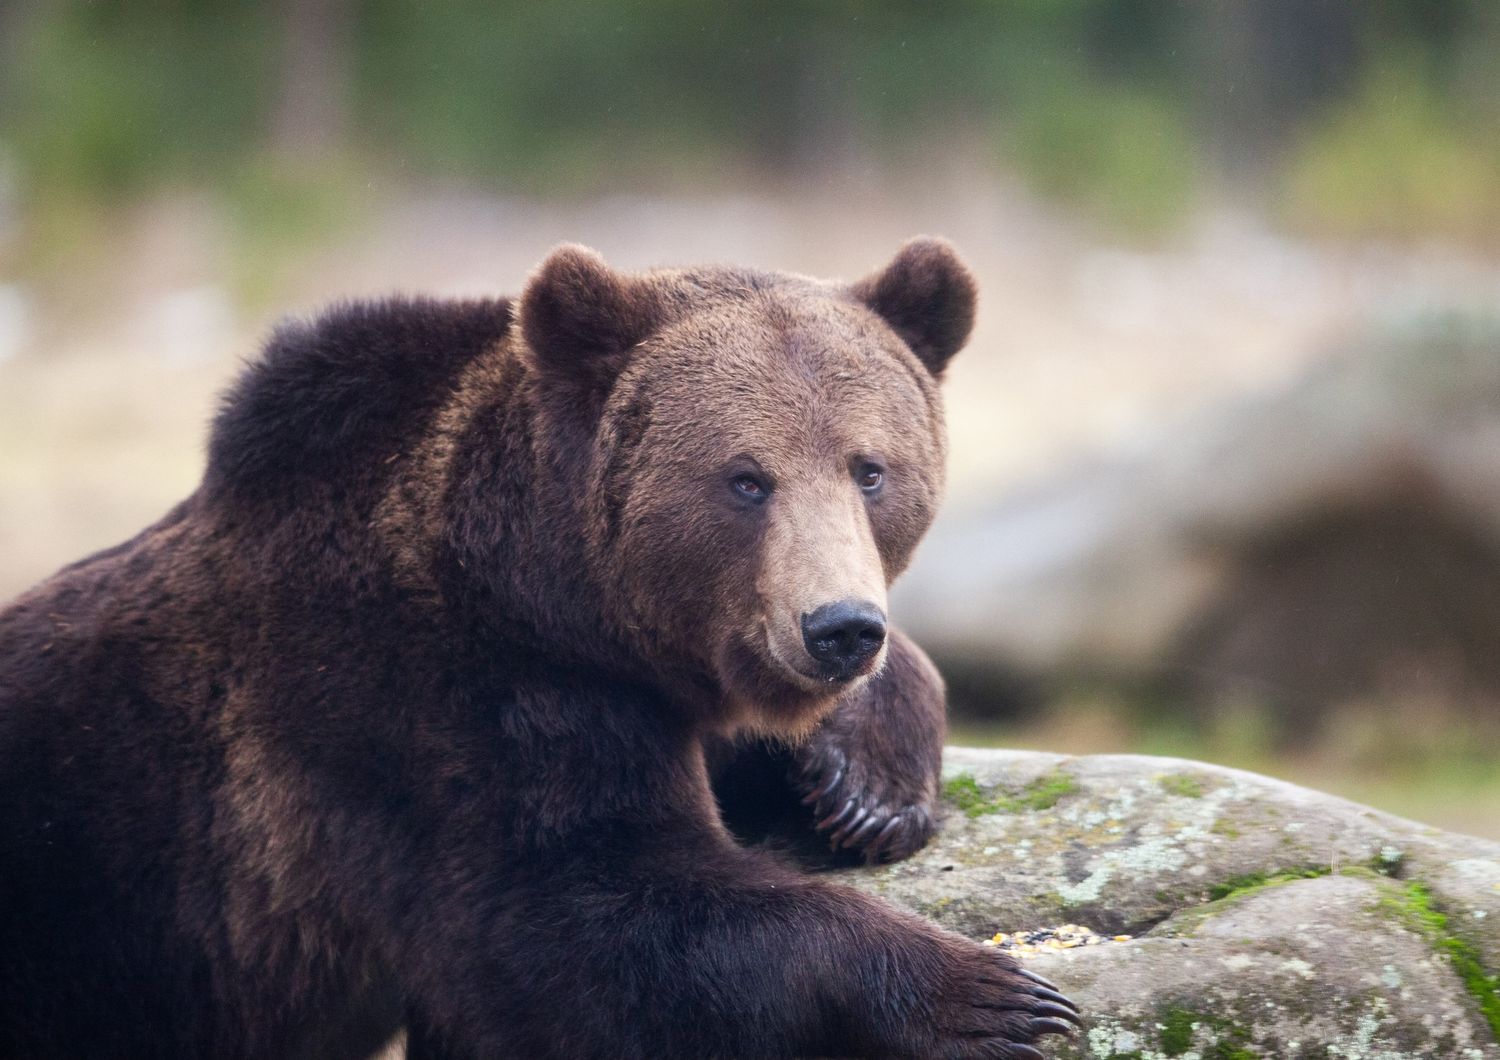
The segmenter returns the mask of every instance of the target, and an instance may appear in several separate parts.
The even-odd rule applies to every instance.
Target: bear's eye
[[[740,475],[731,480],[731,485],[735,492],[745,498],[757,501],[764,500],[769,494],[769,490],[762,482],[750,475]]]
[[[857,473],[856,480],[860,488],[867,493],[877,492],[883,484],[884,478],[884,471],[875,465],[864,465]]]

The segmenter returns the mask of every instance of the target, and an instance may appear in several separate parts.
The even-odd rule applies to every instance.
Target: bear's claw
[[[853,830],[862,825],[872,812],[867,808],[860,808],[835,831],[830,836],[830,848],[834,849],[849,845],[847,839],[852,836]]]
[[[1019,967],[1014,958],[990,949],[979,952],[968,950],[958,959],[968,970],[950,980],[951,985],[937,1003],[936,1050],[919,1055],[968,1060],[983,1060],[998,1057],[1008,1060],[1041,1060],[1045,1055],[1035,1044],[1048,1035],[1073,1036],[1084,1024],[1073,1003],[1044,982],[1042,977]]]
[[[1056,991],[1059,989],[1056,983],[1049,980],[1035,972],[1025,968],[1018,968],[1017,972],[1024,977],[1030,979],[1034,982],[1050,990]]]
[[[1076,1024],[1072,1022],[1065,1022],[1056,1018],[1038,1018],[1031,1021],[1030,1028],[1033,1034],[1038,1037],[1048,1034],[1053,1034],[1066,1036],[1072,1034],[1076,1028]]]
[[[1032,991],[1034,995],[1057,1004],[1066,1006],[1075,1012],[1079,1011],[1078,1006],[1063,994],[1051,988],[1043,987]]]
[[[837,811],[830,813],[816,823],[815,828],[819,831],[823,831],[840,826],[858,806],[857,799],[852,797],[847,799]]]
[[[859,846],[869,840],[873,834],[885,827],[890,827],[890,819],[877,813],[870,814],[858,828],[850,832],[840,843],[841,847],[846,848]]]
[[[833,773],[802,798],[802,804],[810,806],[821,805],[826,795],[831,791],[837,788],[842,780],[846,765],[841,756],[840,761]]]
[[[1033,1014],[1040,1018],[1033,1020],[1034,1025],[1043,1023],[1056,1024],[1063,1027],[1062,1033],[1067,1033],[1068,1029],[1061,1021],[1070,1021],[1076,1023],[1080,1020],[1079,1013],[1072,1007],[1060,1005],[1050,1002],[1043,1002],[1032,1009]]]
[[[831,850],[846,849],[859,850],[869,864],[905,859],[923,846],[933,833],[932,815],[926,807],[916,802],[892,805],[887,793],[868,790],[859,780],[868,772],[853,764],[839,748],[825,744],[809,755],[796,778],[797,786],[805,791],[800,802],[811,808],[815,830],[828,836]]]

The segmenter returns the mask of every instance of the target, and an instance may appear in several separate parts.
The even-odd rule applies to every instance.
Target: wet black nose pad
[[[836,670],[850,669],[866,661],[880,650],[886,637],[886,617],[881,609],[868,601],[844,600],[822,606],[801,618],[805,649],[819,663]]]

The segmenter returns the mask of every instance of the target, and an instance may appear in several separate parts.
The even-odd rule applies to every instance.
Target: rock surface
[[[946,826],[931,847],[910,861],[876,870],[850,870],[843,881],[975,938],[1071,923],[1131,939],[1026,955],[1027,966],[1056,981],[1086,1012],[1088,1029],[1073,1042],[1052,1044],[1049,1054],[1069,1060],[1249,1060],[1256,1057],[1328,1060],[1500,1060],[1500,844],[1440,831],[1269,778],[1195,762],[1138,756],[1069,757],[1051,754],[950,748],[945,767]]]
[[[1267,570],[1293,569],[1299,577],[1263,606],[1271,613],[1253,627],[1294,660],[1300,658],[1294,625],[1290,645],[1277,640],[1277,616],[1317,615],[1319,670],[1347,676],[1347,688],[1334,679],[1324,698],[1365,697],[1358,678],[1437,632],[1404,625],[1390,648],[1365,635],[1330,645],[1325,630],[1384,602],[1396,620],[1424,615],[1419,583],[1435,576],[1429,551],[1445,542],[1444,527],[1463,543],[1454,559],[1481,600],[1483,618],[1466,621],[1464,609],[1434,619],[1452,667],[1488,671],[1492,656],[1462,650],[1473,624],[1481,646],[1495,610],[1500,522],[1500,329],[1492,320],[1458,316],[1411,322],[1354,339],[1295,377],[1164,422],[1137,446],[1060,469],[981,511],[951,507],[941,515],[893,597],[904,627],[950,676],[1040,679],[1079,671],[1127,677],[1171,677],[1179,669],[1181,641],[1223,608],[1244,609]],[[1274,658],[1242,669],[1266,682],[1300,688],[1309,681],[1294,665],[1278,676]],[[1410,511],[1434,525],[1393,541],[1379,532]],[[1204,670],[1216,669],[1200,643],[1191,658]],[[1425,591],[1439,596],[1454,591],[1440,578]],[[1441,669],[1419,658],[1423,672]],[[1219,639],[1243,625],[1230,622]]]

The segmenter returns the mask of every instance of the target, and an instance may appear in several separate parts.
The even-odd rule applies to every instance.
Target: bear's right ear
[[[660,303],[656,291],[641,280],[612,270],[597,252],[574,243],[557,247],[534,272],[519,302],[519,319],[523,335],[542,370],[599,393],[606,391],[625,364],[629,351],[660,324]]]

